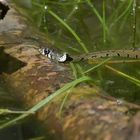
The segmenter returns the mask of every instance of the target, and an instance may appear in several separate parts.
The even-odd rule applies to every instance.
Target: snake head
[[[40,48],[39,51],[42,55],[46,56],[50,59],[55,60],[58,62],[63,63],[70,61],[74,60],[72,59],[74,58],[70,57],[65,51],[63,54],[60,54],[54,51],[55,50],[51,50],[48,48]]]

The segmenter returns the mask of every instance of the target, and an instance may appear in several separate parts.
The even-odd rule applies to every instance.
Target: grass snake
[[[46,56],[50,59],[54,60],[61,63],[72,61],[88,60],[100,58],[107,57],[116,57],[114,56],[118,57],[127,58],[140,59],[140,51],[139,47],[138,49],[127,49],[113,50],[99,51],[86,54],[79,55],[75,56],[71,56],[67,53],[66,52],[62,53],[58,53],[57,51],[49,49],[50,48],[40,48],[39,51],[42,55]]]

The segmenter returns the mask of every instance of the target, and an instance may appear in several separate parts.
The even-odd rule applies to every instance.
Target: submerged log
[[[95,86],[91,87],[82,84],[72,90],[67,92],[71,92],[67,99],[61,112],[60,111],[60,107],[64,96],[62,96],[54,100],[48,105],[47,105],[38,111],[35,116],[40,123],[39,127],[44,129],[45,134],[50,136],[54,140],[109,140],[139,140],[140,136],[139,137],[140,131],[139,129],[140,125],[139,121],[140,119],[140,115],[138,114],[133,117],[129,112],[130,106],[123,104],[119,104],[114,100],[110,100],[101,96],[102,90]],[[12,7],[8,14],[2,22],[0,22],[0,27],[4,27],[0,29],[0,41],[1,47],[3,47],[6,54],[16,59],[20,62],[24,64],[17,70],[10,73],[3,73],[2,76],[5,82],[5,86],[16,99],[23,104],[26,109],[30,108],[37,103],[43,99],[47,97],[60,88],[68,82],[72,80],[72,74],[69,69],[68,65],[60,64],[55,63],[48,59],[41,56],[38,51],[39,46],[49,46],[48,40],[43,36],[27,24],[26,18],[22,18]],[[29,40],[29,37],[35,35],[38,39],[34,41],[31,37]],[[9,64],[8,68],[11,67]]]

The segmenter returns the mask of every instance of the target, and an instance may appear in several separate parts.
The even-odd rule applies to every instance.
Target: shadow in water
[[[20,125],[18,125],[8,128],[5,129],[0,131],[0,139],[3,140],[23,140],[22,132],[21,127]]]
[[[4,51],[4,49],[2,46],[0,49],[0,74],[4,72],[5,73],[11,74],[12,73],[25,66],[26,66],[26,63],[23,62],[13,57],[8,54],[7,55]]]

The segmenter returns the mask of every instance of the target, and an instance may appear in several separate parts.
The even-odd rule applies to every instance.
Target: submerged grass
[[[91,0],[86,0],[88,5],[91,7],[91,9],[93,12],[97,17],[98,18],[102,25],[104,30],[105,29],[107,31],[107,34],[109,32],[108,28],[103,17],[103,18],[100,16],[99,12],[96,9],[94,5],[93,2],[91,2]],[[105,2],[103,3],[104,6]],[[105,11],[102,12],[104,13]],[[104,10],[104,9],[103,9]]]
[[[102,5],[103,9],[102,12],[103,10],[103,25],[104,23],[103,28],[103,42],[106,43],[106,29],[105,31],[106,23],[106,0],[103,0],[103,5],[102,3],[103,7]]]
[[[110,58],[108,58],[106,59],[100,63],[93,67],[85,71],[84,74],[88,73],[100,67],[106,63],[110,60],[112,59]]]
[[[128,3],[129,4],[122,3],[115,11],[113,15],[115,15],[115,13],[117,13],[120,9],[124,7],[124,4],[127,6],[119,16],[115,18],[112,24],[110,25],[112,26],[118,22],[120,20],[128,13],[129,13],[129,9],[130,11],[134,0],[129,0]]]
[[[112,71],[123,77],[132,82],[138,86],[140,87],[140,80],[139,80],[135,78],[120,71],[110,66],[106,65],[107,68]]]
[[[47,10],[48,12],[49,13],[55,18],[64,26],[69,30],[69,31],[75,38],[78,42],[80,46],[81,46],[85,53],[88,53],[89,52],[86,46],[80,38],[72,28],[63,20],[55,13],[51,10],[49,9]]]
[[[78,73],[76,68],[74,64],[74,63],[71,62],[70,64],[71,70],[72,68],[74,78],[77,79],[78,78],[78,74],[76,73]]]
[[[34,112],[30,111],[17,111],[6,109],[0,109],[0,115],[11,114],[34,114]]]
[[[133,40],[132,44],[133,48],[136,48],[136,7],[137,5],[136,0],[133,0]]]

